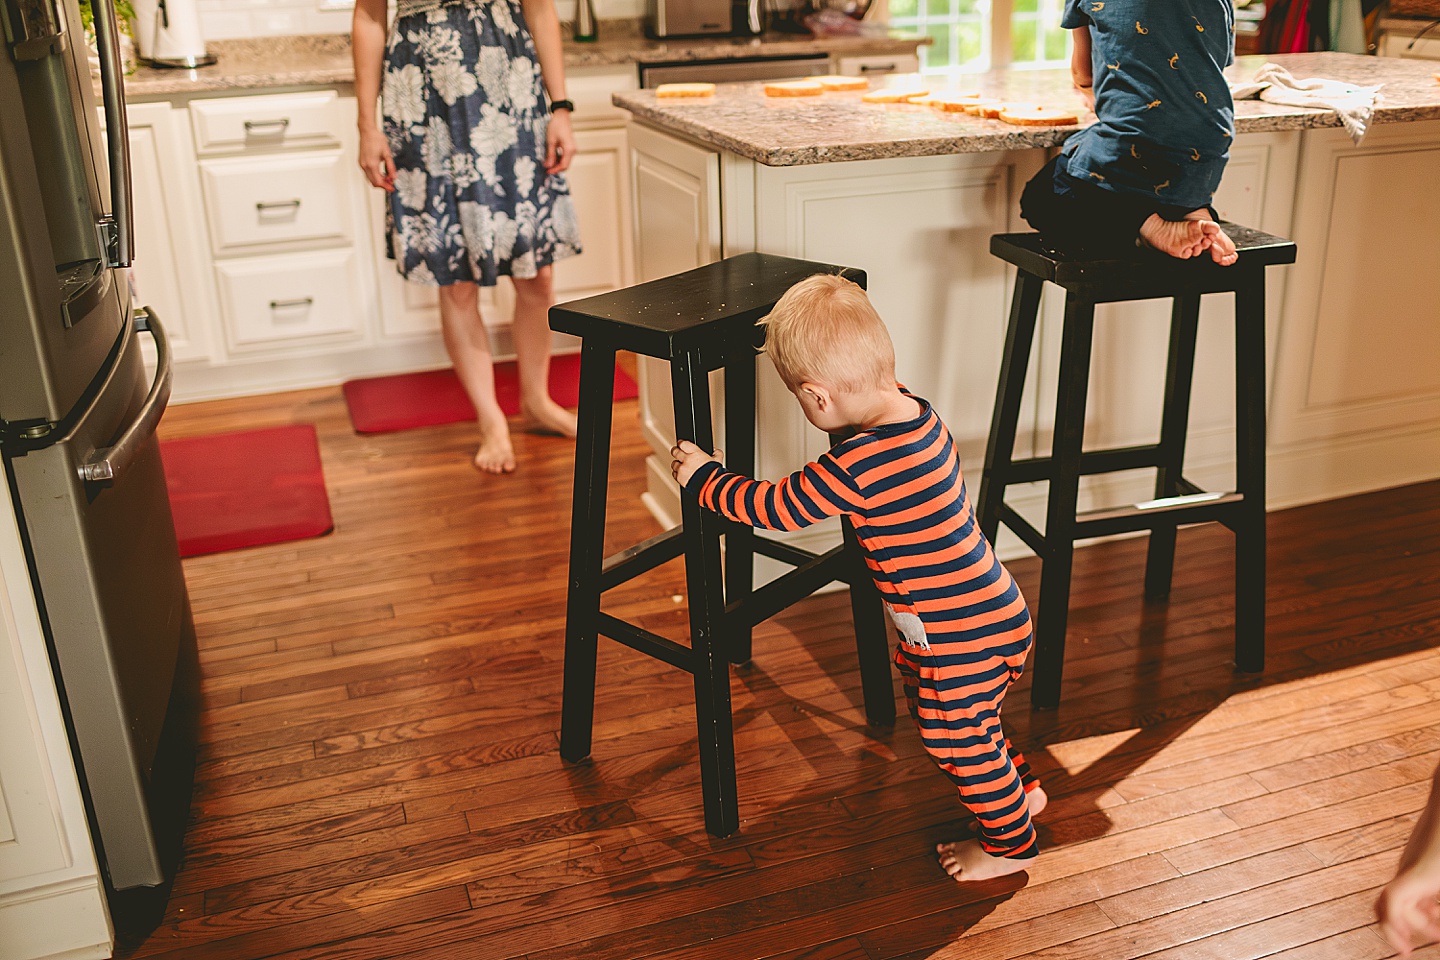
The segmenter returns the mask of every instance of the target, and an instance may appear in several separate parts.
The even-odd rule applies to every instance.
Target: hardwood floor
[[[1025,681],[1010,696],[1006,724],[1045,782],[1053,802],[1040,821],[1045,851],[1026,874],[966,889],[945,878],[931,851],[966,819],[905,717],[892,731],[864,727],[845,594],[815,597],[757,629],[754,662],[732,673],[742,832],[717,842],[702,829],[688,676],[602,640],[592,759],[570,766],[557,753],[572,447],[558,439],[517,436],[521,470],[508,478],[479,477],[468,466],[473,424],[364,437],[352,433],[338,389],[174,407],[161,428],[165,438],[300,422],[317,425],[336,525],[328,537],[191,559],[186,564],[200,638],[207,709],[188,847],[163,926],[117,956],[174,960],[579,960],[799,960],[1245,958],[1366,960],[1390,954],[1372,927],[1372,903],[1425,800],[1440,746],[1440,482],[1272,514],[1268,672],[1237,677],[1231,666],[1231,536],[1223,530],[1184,530],[1169,605],[1142,605],[1143,540],[1087,547],[1077,557],[1063,706],[1032,713]],[[640,505],[642,446],[632,400],[617,409],[610,515],[615,550],[659,531]],[[682,567],[676,562],[610,593],[606,609],[683,641]],[[1039,566],[1027,560],[1010,565],[1033,604]]]

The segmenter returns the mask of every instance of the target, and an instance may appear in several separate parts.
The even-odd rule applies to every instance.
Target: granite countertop
[[[977,92],[1003,100],[1044,103],[1072,107],[1083,116],[1079,125],[1059,127],[1026,127],[909,104],[863,104],[860,93],[829,93],[817,98],[766,98],[759,83],[721,84],[712,99],[658,101],[653,89],[615,94],[612,100],[642,121],[771,166],[787,166],[838,161],[985,152],[1055,146],[1093,121],[1073,89],[1069,70],[996,70],[956,82],[947,92]],[[1440,90],[1435,63],[1325,52],[1241,57],[1227,73],[1234,82],[1251,78],[1264,62],[1281,64],[1298,78],[1326,77],[1366,86],[1384,84],[1372,121],[1379,124],[1440,118]],[[1332,111],[1280,106],[1255,99],[1236,103],[1236,128],[1241,133],[1340,126]],[[918,77],[889,77],[883,83],[925,86]],[[930,84],[931,93],[943,92]]]
[[[127,99],[151,98],[220,91],[250,91],[299,86],[329,86],[352,83],[354,76],[348,34],[212,41],[206,46],[219,60],[215,65],[191,70],[140,67],[124,80]],[[566,38],[564,48],[567,67],[599,66],[824,53],[855,55],[913,54],[918,44],[930,42],[927,38],[897,33],[876,37],[818,37],[774,32],[753,38],[725,37],[660,41],[644,37],[640,21],[602,20],[598,26],[599,40],[579,44]]]

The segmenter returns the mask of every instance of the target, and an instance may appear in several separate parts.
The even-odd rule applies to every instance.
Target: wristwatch
[[[550,103],[549,112],[553,114],[555,112],[562,109],[569,111],[573,113],[575,108],[573,101],[566,99],[554,100]]]

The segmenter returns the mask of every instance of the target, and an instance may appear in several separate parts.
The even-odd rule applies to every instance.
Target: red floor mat
[[[161,451],[181,556],[191,556],[317,536],[329,532],[333,526],[314,426],[308,424],[230,433],[161,442]]]
[[[452,369],[439,370],[347,381],[342,386],[352,424],[357,433],[380,433],[473,420],[477,414]],[[572,408],[578,404],[579,372],[579,354],[563,354],[552,357],[550,367],[550,393],[561,406]],[[494,364],[497,400],[507,415],[519,413],[519,388],[516,366],[513,360]],[[638,395],[636,383],[618,368],[615,377],[614,400],[632,399]]]

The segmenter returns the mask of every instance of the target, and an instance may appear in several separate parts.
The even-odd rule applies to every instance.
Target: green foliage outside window
[[[933,38],[932,45],[920,49],[922,72],[936,74],[984,70],[990,67],[990,48],[995,12],[991,0],[891,0],[889,7],[892,25],[898,28],[911,29]],[[1011,67],[1062,67],[1068,59],[1068,32],[1058,26],[1064,0],[1013,0],[1011,18]]]

